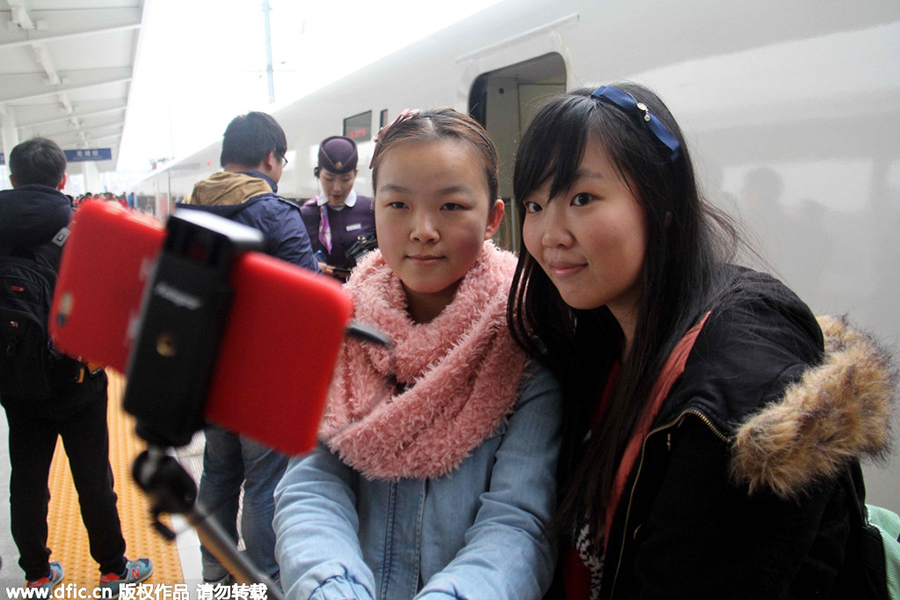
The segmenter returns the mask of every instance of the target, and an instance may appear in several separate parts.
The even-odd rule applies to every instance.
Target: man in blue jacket
[[[232,119],[224,134],[220,163],[224,170],[196,184],[184,207],[205,210],[255,228],[264,234],[264,251],[273,256],[315,271],[319,272],[298,205],[277,195],[277,185],[286,164],[287,143],[283,130],[270,115],[260,112],[250,112]],[[203,471],[199,488],[199,501],[236,541],[239,494],[243,483],[244,489],[241,530],[247,553],[252,562],[275,583],[279,581],[279,568],[274,556],[275,535],[272,524],[274,513],[274,489],[289,462],[286,457],[250,439],[211,425],[206,428],[206,442]],[[230,577],[225,568],[206,547],[201,545],[203,579],[209,583],[228,583]]]

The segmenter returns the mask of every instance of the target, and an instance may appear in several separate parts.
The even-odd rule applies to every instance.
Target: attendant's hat
[[[321,168],[336,174],[342,174],[356,170],[358,159],[357,148],[355,142],[348,138],[340,136],[333,136],[322,141],[319,148],[318,159],[318,166],[315,172],[317,177]]]

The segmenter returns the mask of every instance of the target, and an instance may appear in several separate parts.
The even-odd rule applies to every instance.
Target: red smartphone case
[[[289,454],[303,454],[316,443],[316,432],[335,363],[352,310],[351,301],[337,282],[259,252],[248,252],[237,260],[230,275],[233,297],[203,415],[208,420]],[[77,211],[65,246],[50,317],[50,331],[56,345],[68,354],[126,372],[132,344],[140,326],[140,310],[145,287],[167,233],[161,222],[113,203],[94,201],[83,204]]]

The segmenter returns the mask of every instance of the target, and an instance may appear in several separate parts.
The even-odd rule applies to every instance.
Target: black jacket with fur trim
[[[850,328],[844,320],[823,318],[820,326],[806,305],[777,280],[748,271],[739,299],[710,314],[686,360],[685,369],[669,393],[648,434],[618,504],[609,533],[600,598],[747,599],[856,598],[854,577],[853,477],[860,478],[859,459],[887,452],[891,404],[897,377],[887,353],[870,338]]]

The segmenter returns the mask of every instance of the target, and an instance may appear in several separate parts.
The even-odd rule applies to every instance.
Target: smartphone
[[[233,293],[204,408],[205,419],[291,455],[306,453],[313,446],[332,373],[352,310],[352,302],[335,281],[267,255],[252,250],[238,257],[228,277]],[[75,214],[64,250],[48,326],[55,344],[67,354],[127,372],[133,345],[140,332],[144,292],[167,234],[163,222],[112,203],[91,201],[83,204]]]

